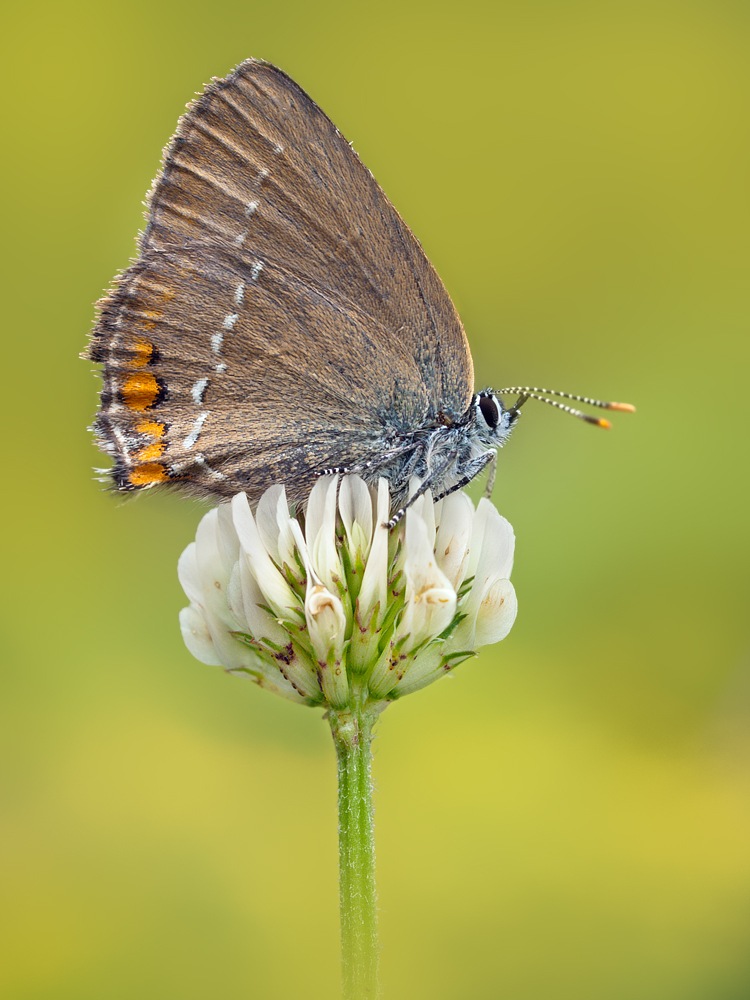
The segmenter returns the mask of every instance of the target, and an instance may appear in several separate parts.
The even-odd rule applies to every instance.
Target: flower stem
[[[372,706],[364,707],[356,703],[343,710],[331,710],[329,717],[338,759],[338,791],[342,992],[344,1000],[374,1000],[378,995],[378,956],[372,787],[370,774],[372,729],[378,713]]]

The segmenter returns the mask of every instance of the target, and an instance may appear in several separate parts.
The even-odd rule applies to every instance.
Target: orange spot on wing
[[[143,420],[136,425],[135,430],[139,433],[147,435],[156,438],[162,437],[165,433],[166,428],[164,424],[156,421]]]
[[[134,356],[130,360],[130,364],[134,367],[139,368],[144,366],[150,362],[153,356],[154,350],[154,345],[147,340],[142,338],[138,338],[132,343],[131,348]]]
[[[150,462],[162,456],[166,446],[164,442],[154,442],[154,443],[143,447],[135,453],[134,458],[138,461],[144,463]]]
[[[137,374],[129,377],[122,386],[121,393],[124,404],[131,409],[138,411],[144,411],[156,401],[159,395],[160,387],[155,377],[150,374]]]
[[[166,467],[159,463],[147,463],[135,467],[130,474],[130,482],[133,487],[144,486],[151,484],[168,481],[168,477]]]

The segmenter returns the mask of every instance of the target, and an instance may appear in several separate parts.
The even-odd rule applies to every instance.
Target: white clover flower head
[[[291,516],[283,487],[275,486],[264,494],[253,516],[244,492],[209,512],[200,522],[195,539],[181,555],[177,573],[190,603],[179,616],[187,649],[199,660],[253,678],[259,685],[298,703],[341,710],[355,699],[381,705],[426,686],[475,653],[478,648],[506,637],[515,619],[518,605],[510,578],[514,546],[513,529],[488,500],[481,500],[476,510],[464,492],[456,492],[433,505],[429,492],[412,504],[396,529],[387,529],[391,500],[386,479],[372,490],[358,477],[323,476],[312,490],[304,519]]]

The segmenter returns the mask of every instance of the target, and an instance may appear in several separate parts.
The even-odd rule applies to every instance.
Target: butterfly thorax
[[[427,483],[435,500],[465,485],[490,463],[498,448],[503,446],[520,414],[519,410],[507,409],[490,389],[475,395],[469,408],[460,419],[449,424],[445,421],[430,423],[409,433],[392,434],[384,441],[379,455],[365,463],[345,469],[339,467],[335,471],[356,472],[373,485],[381,475],[389,481],[394,506],[398,508],[407,500],[413,476],[423,485]]]

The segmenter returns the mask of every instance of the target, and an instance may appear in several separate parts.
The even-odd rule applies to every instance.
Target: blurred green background
[[[176,560],[202,514],[196,503],[151,495],[123,504],[92,482],[91,467],[103,463],[87,432],[99,383],[78,356],[93,318],[92,303],[132,253],[145,193],[183,106],[203,84],[251,54],[274,61],[302,84],[348,136],[426,248],[459,306],[472,344],[479,385],[536,384],[634,402],[639,410],[606,435],[532,404],[502,457],[495,502],[516,528],[519,618],[510,637],[447,680],[390,708],[382,720],[375,764],[383,977],[387,998],[742,1000],[750,995],[750,673],[747,601],[747,456],[750,6],[728,0],[625,2],[277,2],[41,3],[8,7],[2,30],[6,151],[1,160],[6,369],[3,637],[0,995],[17,1000],[328,998],[338,995],[338,966],[334,757],[320,712],[301,709],[190,659],[179,638]]]

